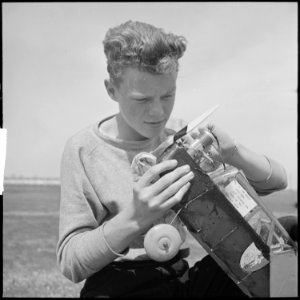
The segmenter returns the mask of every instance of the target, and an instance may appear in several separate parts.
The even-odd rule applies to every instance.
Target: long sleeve
[[[61,193],[60,206],[59,237],[57,247],[57,261],[62,273],[73,282],[80,282],[106,266],[114,260],[128,260],[143,259],[145,255],[145,250],[141,248],[143,237],[139,235],[128,243],[129,250],[124,257],[117,257],[106,246],[101,227],[104,221],[111,222],[128,204],[133,198],[133,179],[131,167],[131,161],[138,152],[149,152],[154,149],[175,130],[171,129],[179,127],[178,122],[173,122],[158,138],[138,142],[114,140],[102,134],[99,130],[99,124],[95,124],[74,135],[66,144],[61,161]],[[128,237],[128,230],[122,235],[123,241],[129,241],[132,237]]]
[[[265,155],[255,152],[247,148],[240,144],[237,149],[231,157],[228,162],[234,166],[243,170],[249,182],[260,196],[267,195],[273,192],[281,190],[287,187],[287,178],[285,170],[281,164]]]
[[[82,160],[82,156],[85,155],[83,149],[76,147],[71,143],[68,143],[65,148],[62,159],[61,166],[61,195],[60,212],[59,235],[59,241],[57,247],[57,260],[62,272],[66,277],[75,282],[81,281],[111,262],[114,258],[104,243],[99,224],[106,214],[106,212],[91,184],[86,174]]]
[[[286,188],[287,186],[287,177],[286,172],[282,165],[270,158],[268,158],[270,165],[272,173],[271,172],[271,177],[266,181],[255,182],[248,178],[248,180],[250,183],[255,189],[258,194],[262,196],[270,194],[276,191],[278,191]]]

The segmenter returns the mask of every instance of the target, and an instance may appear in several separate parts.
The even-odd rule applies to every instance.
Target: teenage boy
[[[61,198],[59,240],[57,248],[57,258],[63,274],[74,282],[86,281],[80,297],[105,297],[128,296],[162,297],[187,296],[197,297],[208,296],[245,296],[229,277],[225,274],[211,258],[207,256],[190,268],[185,258],[185,251],[180,251],[171,261],[161,262],[153,261],[147,256],[143,247],[143,236],[156,220],[167,214],[174,205],[180,201],[189,188],[194,175],[188,166],[177,167],[177,160],[167,160],[150,168],[138,181],[134,182],[131,169],[131,163],[136,154],[153,150],[167,138],[185,125],[182,121],[170,118],[175,99],[178,62],[186,50],[186,39],[145,23],[129,21],[114,28],[109,29],[103,42],[109,76],[105,83],[106,90],[110,98],[118,103],[119,111],[116,115],[110,116],[76,134],[67,142],[63,155],[61,169]],[[219,141],[223,160],[243,170],[255,189],[262,195],[287,187],[285,171],[278,163],[267,157],[249,150],[241,145],[236,146],[231,137],[215,126],[209,126],[210,129]],[[165,171],[169,172],[153,183],[153,180]]]

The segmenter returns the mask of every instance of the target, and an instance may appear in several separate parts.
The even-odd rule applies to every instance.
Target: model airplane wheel
[[[180,234],[177,229],[173,226],[169,224],[158,224],[153,227],[149,230],[145,236],[144,242],[144,246],[147,253],[149,257],[156,261],[166,261],[172,259],[178,252],[180,247],[183,242],[181,238]]]

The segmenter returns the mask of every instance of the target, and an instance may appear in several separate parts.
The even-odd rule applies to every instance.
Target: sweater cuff
[[[273,192],[281,190],[286,188],[287,186],[286,174],[284,169],[283,168],[283,167],[273,160],[269,158],[267,158],[270,164],[270,168],[271,172],[266,180],[258,181],[260,182],[252,181],[251,179],[247,178],[249,182],[253,187],[259,195],[267,195]]]

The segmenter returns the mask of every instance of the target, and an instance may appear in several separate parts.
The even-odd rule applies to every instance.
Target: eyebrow
[[[153,97],[150,95],[146,95],[138,92],[134,92],[130,95],[134,98],[149,98]],[[169,95],[175,92],[176,91],[176,87],[171,90],[162,95],[162,97]]]
[[[176,87],[171,90],[167,92],[162,96],[164,96],[174,93],[176,91]]]

